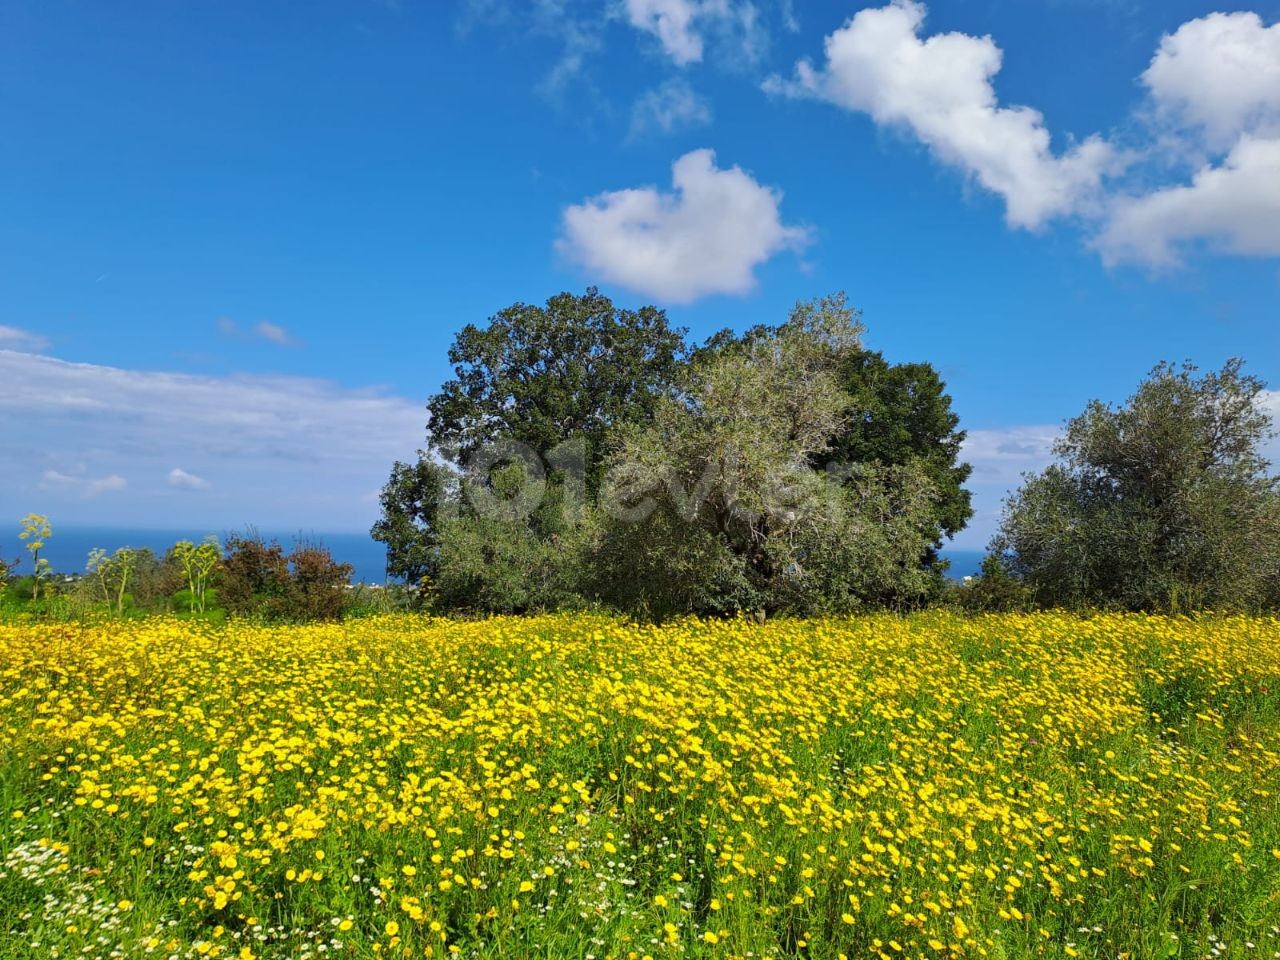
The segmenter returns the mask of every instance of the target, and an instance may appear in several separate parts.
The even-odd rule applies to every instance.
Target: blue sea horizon
[[[215,534],[221,542],[227,535],[245,532],[245,528],[229,529],[147,529],[92,526],[57,526],[42,552],[57,574],[83,573],[91,549],[102,548],[110,553],[122,547],[148,548],[160,556],[179,540],[186,539],[198,542],[207,534]],[[385,547],[365,533],[354,531],[320,531],[308,529],[283,531],[258,528],[257,532],[265,539],[278,541],[288,550],[298,541],[319,543],[328,548],[336,561],[352,564],[354,582],[381,584],[387,581]],[[958,580],[978,573],[984,551],[945,549],[940,554],[952,563],[947,576]],[[15,533],[0,540],[0,559],[9,561],[20,559],[21,563],[15,572],[19,575],[30,572],[30,562],[27,552]]]

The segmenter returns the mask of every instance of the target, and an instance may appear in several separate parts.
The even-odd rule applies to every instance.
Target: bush
[[[346,591],[353,569],[349,564],[335,562],[327,549],[318,543],[300,542],[288,556],[276,540],[268,542],[251,530],[248,534],[228,537],[225,546],[225,554],[218,577],[220,597],[228,610],[240,616],[256,616],[268,620],[309,620],[338,619],[343,612]]]
[[[428,602],[437,608],[489,613],[520,613],[582,606],[579,590],[580,572],[583,566],[582,535],[572,529],[563,535],[553,534],[544,539],[524,521],[467,516],[453,520],[444,526],[440,546],[439,578],[430,586]]]
[[[328,549],[317,543],[305,543],[296,546],[289,558],[289,581],[287,593],[290,619],[319,620],[335,620],[341,618],[346,602],[346,591],[354,568],[349,564],[335,562]]]
[[[1031,589],[1011,573],[1002,558],[995,554],[990,554],[983,559],[979,575],[969,579],[954,590],[954,599],[963,610],[975,613],[1027,611],[1033,606],[1033,598]]]

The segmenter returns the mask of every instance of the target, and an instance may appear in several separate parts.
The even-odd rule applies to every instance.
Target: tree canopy
[[[604,544],[602,570],[610,571],[604,594],[618,604],[664,613],[747,610],[811,612],[852,609],[893,595],[904,600],[925,594],[918,560],[927,544],[920,533],[935,493],[923,472],[871,463],[845,464],[838,470],[815,466],[859,411],[842,384],[844,365],[861,350],[862,325],[840,295],[798,305],[786,324],[754,330],[741,340],[721,340],[697,356],[682,396],[663,402],[650,425],[631,431],[614,458],[602,502],[611,518]]]
[[[1242,361],[1233,358],[1219,371],[1198,376],[1195,366],[1159,364],[1125,404],[1116,408],[1094,400],[1069,424],[1054,450],[1059,461],[1028,480],[1008,501],[1000,532],[992,545],[1010,571],[1027,584],[1040,604],[1096,604],[1136,609],[1187,610],[1208,607],[1249,607],[1276,602],[1280,578],[1280,492],[1260,449],[1271,433],[1271,421],[1260,402],[1265,385],[1242,370]]]
[[[936,545],[960,528],[970,513],[958,448],[963,437],[939,376],[925,364],[892,365],[863,345],[861,318],[841,294],[798,304],[784,323],[718,334],[693,352],[657,308],[619,309],[592,287],[584,295],[558,294],[541,307],[518,303],[460,331],[449,354],[455,374],[428,402],[430,442],[416,464],[396,463],[382,495],[383,514],[372,534],[388,545],[388,572],[430,585],[430,600],[443,608],[510,612],[599,601],[643,613],[851,609],[862,606],[915,604],[941,587]]]
[[[544,306],[516,303],[492,316],[484,328],[469,324],[458,333],[448,355],[455,373],[428,402],[430,448],[451,462],[465,466],[487,447],[506,440],[521,443],[543,456],[567,440],[581,438],[585,444],[586,487],[594,493],[611,431],[622,424],[646,419],[675,382],[684,350],[683,331],[671,328],[663,311],[651,306],[629,311],[618,306],[592,286],[581,297],[565,292],[549,298]]]

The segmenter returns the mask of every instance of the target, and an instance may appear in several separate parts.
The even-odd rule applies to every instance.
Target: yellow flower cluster
[[[207,627],[165,618],[94,626],[0,626],[0,796],[0,956],[290,957],[359,956],[657,958],[670,957],[1146,957],[1280,955],[1280,620],[1043,615],[973,617],[931,614],[818,621],[691,621],[647,627],[592,614],[464,622],[395,615],[332,625]]]

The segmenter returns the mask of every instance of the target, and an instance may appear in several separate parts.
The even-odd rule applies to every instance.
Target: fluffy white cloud
[[[1001,107],[991,81],[1001,67],[1002,53],[991,38],[949,33],[920,38],[926,8],[913,0],[896,0],[888,6],[862,10],[825,39],[826,63],[819,69],[805,59],[797,63],[794,79],[769,78],[764,87],[773,93],[822,99],[848,110],[867,113],[878,123],[906,128],[930,148],[939,159],[962,170],[1005,200],[1009,224],[1033,229],[1052,217],[1075,213],[1088,206],[1099,189],[1102,177],[1121,165],[1117,152],[1095,135],[1065,151],[1055,155],[1041,113],[1027,106]]]
[[[653,34],[658,38],[667,54],[678,64],[687,64],[701,60],[703,53],[702,37],[694,26],[694,21],[700,14],[704,5],[696,0],[626,0],[625,7],[628,19],[633,27]]]
[[[5,384],[5,402],[0,405],[0,516],[19,516],[33,509],[70,522],[101,522],[101,514],[83,504],[87,496],[112,492],[112,521],[123,525],[160,523],[235,526],[248,522],[277,528],[296,525],[344,530],[367,525],[377,514],[366,494],[381,487],[393,460],[411,458],[423,438],[425,415],[419,402],[315,379],[254,376],[219,377],[123,369],[0,350],[0,382]],[[178,494],[207,481],[208,493],[196,499]]]
[[[204,490],[209,488],[209,482],[201,477],[176,467],[168,473],[168,486],[176,488],[190,490]]]
[[[631,123],[631,137],[637,137],[653,129],[668,134],[679,130],[708,125],[712,119],[712,110],[709,101],[700,95],[683,78],[672,78],[661,85],[647,91],[638,98],[633,108]]]
[[[584,266],[593,276],[671,303],[686,303],[711,294],[743,294],[755,287],[754,269],[781,250],[801,248],[809,236],[804,228],[782,224],[779,211],[781,193],[756,181],[739,167],[717,168],[712,150],[700,149],[686,154],[673,163],[673,193],[647,187],[607,192],[563,211],[563,235],[556,245],[562,254]]]
[[[44,337],[12,326],[0,325],[0,349],[6,349],[33,352],[40,352],[49,346],[48,340]]]
[[[1190,184],[1160,189],[1145,195],[1118,199],[1095,244],[1108,264],[1132,260],[1154,265],[1177,264],[1179,244],[1203,241],[1219,252],[1241,255],[1280,257],[1280,139],[1256,139],[1246,135],[1239,140],[1221,165],[1207,165],[1196,174]]]
[[[1172,34],[1166,35],[1142,79],[1161,115],[1176,125],[1195,129],[1205,137],[1210,147],[1229,148],[1243,132],[1274,131],[1280,124],[1280,23],[1265,27],[1256,12],[1216,13],[1184,23]]]
[[[1196,156],[1196,169],[1188,183],[1160,187],[1114,199],[1094,243],[1107,263],[1136,262],[1156,266],[1176,265],[1183,248],[1203,245],[1218,252],[1246,256],[1280,257],[1280,23],[1266,28],[1255,13],[1213,14],[1186,23],[1164,38],[1149,68],[1141,75],[1162,124],[1161,139],[1154,152],[1165,163]]]

